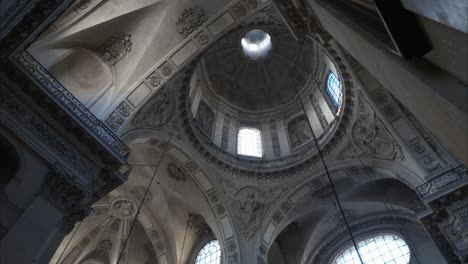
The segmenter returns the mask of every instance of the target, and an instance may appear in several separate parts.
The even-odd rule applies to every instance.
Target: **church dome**
[[[263,25],[259,27],[244,27],[234,31],[214,43],[199,59],[194,68],[181,96],[186,103],[183,110],[187,119],[187,129],[199,151],[215,164],[225,168],[235,168],[241,175],[264,174],[292,175],[284,172],[299,171],[298,168],[312,167],[318,160],[315,138],[321,148],[334,149],[340,148],[340,144],[328,144],[337,137],[341,121],[349,108],[344,97],[350,97],[350,85],[342,81],[342,72],[346,67],[336,67],[335,57],[310,39],[306,39],[303,43],[296,41],[286,27],[277,25]],[[245,50],[250,45],[259,45],[249,52]],[[336,89],[330,93],[330,79]]]
[[[231,105],[247,111],[256,111],[276,108],[282,106],[293,99],[297,93],[295,87],[302,89],[315,68],[314,60],[316,47],[306,44],[301,52],[299,45],[285,26],[264,26],[260,28],[245,28],[232,33],[214,44],[204,55],[201,61],[201,65],[207,81],[215,96]],[[310,59],[296,61],[300,51],[301,57]]]

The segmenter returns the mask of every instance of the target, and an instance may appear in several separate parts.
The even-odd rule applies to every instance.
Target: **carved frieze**
[[[468,172],[464,166],[447,172],[416,188],[419,194],[423,198],[428,198],[433,195],[437,195],[438,196],[443,195],[450,191],[458,186],[462,186],[468,182]]]
[[[189,36],[192,32],[199,28],[203,23],[207,21],[203,8],[196,7],[194,8],[189,8],[184,10],[179,17],[178,21],[176,23],[177,30],[184,38]]]

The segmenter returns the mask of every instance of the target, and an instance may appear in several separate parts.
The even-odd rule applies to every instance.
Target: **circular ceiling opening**
[[[254,29],[249,31],[248,31],[242,39],[241,44],[243,49],[243,53],[248,57],[253,60],[257,60],[265,57],[272,48],[272,44],[270,35],[264,31],[259,29]]]

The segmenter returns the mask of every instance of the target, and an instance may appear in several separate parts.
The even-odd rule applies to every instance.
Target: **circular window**
[[[388,264],[405,264],[409,263],[410,257],[410,251],[408,246],[402,238],[394,234],[381,234],[359,241],[357,244],[359,252],[363,262],[362,264],[371,264],[375,263]],[[354,246],[352,245],[344,250],[334,259],[333,264],[361,264],[359,257]]]
[[[272,44],[270,35],[264,31],[259,29],[254,29],[249,31],[248,31],[242,39],[241,42],[244,54],[251,59],[256,60],[265,57],[272,48]]]
[[[195,260],[195,264],[220,264],[221,262],[221,249],[218,241],[217,240],[213,240],[209,242],[199,251]]]

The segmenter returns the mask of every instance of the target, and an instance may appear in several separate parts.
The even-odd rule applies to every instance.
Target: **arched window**
[[[332,102],[337,109],[339,109],[342,101],[342,95],[343,97],[342,90],[342,86],[341,82],[335,74],[336,73],[330,72],[328,76],[327,83],[327,93]]]
[[[359,252],[364,264],[371,264],[375,263],[388,264],[408,264],[410,260],[410,251],[405,241],[400,237],[394,234],[381,234],[362,240],[357,243]],[[359,257],[353,245],[352,245],[340,253],[331,264],[361,264]]]
[[[237,154],[242,155],[256,157],[262,157],[262,148],[261,133],[258,129],[250,128],[242,128],[238,130],[237,147]]]
[[[199,251],[195,260],[195,264],[220,264],[221,262],[221,251],[219,243],[217,240],[213,240],[209,242]]]

